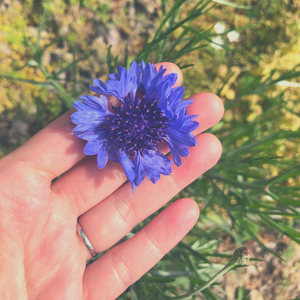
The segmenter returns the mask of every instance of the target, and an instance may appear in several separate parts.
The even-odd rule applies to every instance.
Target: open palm
[[[110,161],[104,169],[98,169],[95,156],[84,157],[83,150],[85,142],[72,134],[73,126],[70,117],[72,111],[68,112],[42,130],[21,147],[0,160],[0,289],[1,299],[40,299],[44,300],[53,299],[82,300],[115,299],[130,285],[138,279],[178,243],[197,221],[199,212],[197,204],[192,199],[182,199],[173,203],[137,234],[125,242],[113,248],[86,268],[86,261],[92,257],[76,231],[78,217],[82,228],[98,253],[111,247],[137,224],[161,207],[182,189],[215,164],[221,155],[221,144],[212,134],[199,134],[217,123],[223,115],[223,105],[217,96],[207,93],[201,93],[191,97],[195,102],[188,107],[188,114],[198,114],[199,127],[194,133],[197,137],[198,145],[190,149],[190,155],[184,159],[180,168],[172,165],[173,173],[169,176],[164,176],[154,185],[146,178],[133,194],[130,184],[126,183],[126,177],[120,164]],[[182,77],[180,70],[173,64],[165,63],[168,73],[177,72],[179,76],[176,84],[180,85]],[[63,175],[53,183],[52,179]]]

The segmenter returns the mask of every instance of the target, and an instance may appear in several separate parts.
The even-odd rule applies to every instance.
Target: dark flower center
[[[157,144],[162,141],[165,136],[163,132],[167,127],[168,120],[157,104],[157,102],[144,101],[145,95],[141,95],[132,101],[127,95],[122,104],[118,107],[112,107],[115,113],[114,116],[107,117],[109,122],[108,127],[112,134],[110,138],[115,140],[115,144],[117,148],[122,150],[130,156],[134,156],[137,152],[146,153],[150,150],[157,150]]]

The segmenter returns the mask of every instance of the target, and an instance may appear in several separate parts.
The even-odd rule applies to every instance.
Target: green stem
[[[239,247],[241,248],[236,249],[234,253],[232,258],[226,265],[225,267],[218,272],[207,282],[204,285],[197,289],[189,293],[180,296],[176,296],[174,297],[165,295],[158,285],[155,285],[159,293],[163,295],[165,297],[169,299],[186,299],[204,290],[211,285],[222,276],[224,275],[237,265],[249,265],[249,251],[248,249],[244,247]]]
[[[207,282],[204,285],[197,289],[189,293],[179,296],[172,297],[168,296],[167,297],[171,299],[185,299],[188,297],[190,297],[202,291],[211,285],[221,277],[231,270],[231,269],[237,265],[238,265],[237,261],[233,258],[234,259],[231,259],[225,267],[218,272]]]

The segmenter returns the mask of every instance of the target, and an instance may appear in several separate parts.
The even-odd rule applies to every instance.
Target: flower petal
[[[92,96],[82,96],[78,98],[81,99],[88,108],[88,109],[92,109],[98,111],[109,113],[108,106],[108,99],[104,95],[100,95],[100,97]],[[76,102],[78,102],[77,100]]]
[[[196,121],[192,120],[198,116],[196,115],[188,115],[190,116],[186,116],[186,119],[182,128],[182,130],[189,132],[189,133],[193,131],[198,128],[200,124]]]
[[[94,88],[91,84],[90,87],[90,89],[95,92],[98,93],[102,94],[106,94],[107,89],[105,84],[100,80],[99,79],[95,79],[94,78],[93,83],[95,86]]]
[[[174,142],[170,139],[169,138],[168,142],[167,142],[172,154],[173,160],[176,166],[180,166],[181,164],[181,156],[185,157],[189,155],[189,149],[184,145],[183,144]]]
[[[150,181],[151,181],[155,184],[160,177],[161,174],[165,175],[169,175],[172,171],[171,165],[171,161],[164,155],[159,152],[153,151],[149,151],[149,154],[142,154],[138,153],[134,161],[135,167],[135,178],[134,183],[136,186],[140,185],[146,174]]]
[[[108,161],[108,155],[105,149],[105,147],[101,147],[103,148],[100,148],[97,154],[97,164],[100,169],[104,168],[106,165]]]
[[[135,175],[134,169],[134,165],[133,163],[125,152],[121,151],[119,151],[119,153],[120,163],[121,163],[127,177],[128,181],[133,182]]]
[[[102,143],[99,142],[99,140],[96,140],[92,141],[88,141],[84,148],[84,154],[89,155],[93,155],[97,154],[101,147],[102,147]]]

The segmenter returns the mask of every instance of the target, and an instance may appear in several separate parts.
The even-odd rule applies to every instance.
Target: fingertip
[[[207,92],[202,92],[204,93],[200,93],[201,97],[206,98],[208,102],[209,101],[210,101],[213,108],[216,113],[216,115],[219,119],[217,120],[220,121],[221,120],[224,114],[224,105],[221,99],[215,94]]]
[[[179,189],[183,189],[185,187],[216,164],[220,158],[222,153],[222,146],[220,142],[214,135],[207,133],[203,133],[196,137],[198,144],[194,147],[189,148],[190,152],[188,156],[182,159],[182,165],[179,167],[173,165],[173,172],[171,175],[176,184]],[[170,160],[172,157],[170,154]]]
[[[195,120],[199,122],[200,126],[196,129],[195,134],[197,134],[204,131],[218,123],[222,118],[224,114],[224,106],[221,100],[217,95],[210,93],[199,93],[187,98],[195,101],[190,105],[189,105],[187,109],[189,114],[198,114]]]
[[[183,198],[174,202],[158,215],[151,223],[147,225],[147,231],[152,233],[150,234],[156,237],[156,242],[161,246],[162,252],[166,253],[168,251],[178,243],[193,227],[197,221],[199,217],[199,208],[196,202],[189,198]]]
[[[178,77],[176,82],[174,86],[172,87],[177,87],[181,85],[183,77],[181,69],[175,64],[170,62],[161,62],[163,63],[159,63],[155,64],[156,68],[159,69],[161,65],[165,69],[167,69],[166,74],[175,73],[177,73]]]
[[[207,145],[206,150],[208,151],[203,152],[203,157],[205,154],[206,158],[204,160],[202,156],[202,159],[209,165],[208,169],[211,168],[217,163],[221,156],[222,152],[222,145],[218,138],[214,135],[210,133],[204,133],[196,137],[199,144],[200,145]],[[193,147],[192,150],[194,150]]]
[[[190,225],[192,228],[199,218],[200,212],[199,206],[198,206],[197,202],[190,198],[183,198],[178,200],[172,205],[178,205],[181,211],[183,212],[182,219],[181,221],[186,224]]]

